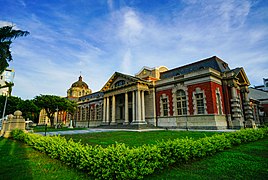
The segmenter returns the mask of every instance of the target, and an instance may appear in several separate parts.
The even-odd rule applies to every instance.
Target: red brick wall
[[[205,83],[200,83],[188,86],[188,89],[189,111],[192,116],[194,114],[193,103],[193,92],[194,92],[196,88],[200,88],[205,93],[206,99],[207,113],[210,114],[218,114],[216,99],[216,88],[219,88],[220,93],[222,102],[223,102],[224,102],[224,98],[223,96],[222,89],[221,85],[218,84],[213,82],[203,82]],[[223,103],[222,103],[223,113],[225,112]]]
[[[214,82],[210,82],[211,86],[211,91],[213,102],[214,114],[218,114],[217,104],[216,93],[216,89],[218,88],[220,93],[221,99],[221,103],[222,103],[221,105],[223,114],[225,114],[224,100],[225,100],[223,95],[223,91],[222,86]]]
[[[160,102],[161,96],[162,94],[166,94],[167,97],[168,95],[169,107],[169,112],[172,117],[173,115],[173,108],[172,93],[172,89],[166,89],[168,90],[163,90],[156,92],[156,115],[159,116],[160,116],[161,112],[160,114]]]
[[[222,100],[224,107],[224,111],[225,109],[224,113],[227,114],[231,114],[231,109],[230,102],[231,96],[230,87],[229,89],[227,85],[223,85],[223,87],[224,91]]]

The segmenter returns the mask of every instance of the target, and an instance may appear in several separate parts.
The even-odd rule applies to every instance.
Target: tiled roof
[[[195,62],[194,63],[183,66],[173,69],[161,73],[160,78],[161,79],[169,78],[175,76],[186,74],[191,72],[206,68],[212,68],[220,72],[225,72],[230,70],[228,64],[219,58],[215,56],[209,58]]]
[[[264,100],[266,99],[267,101],[268,97],[268,92],[263,91],[258,89],[250,88],[249,89],[249,96],[248,94],[249,98],[251,98],[257,100]]]

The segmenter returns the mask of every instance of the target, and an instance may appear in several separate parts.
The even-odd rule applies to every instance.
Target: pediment
[[[235,76],[238,80],[238,81],[241,85],[245,85],[249,86],[250,84],[250,83],[245,72],[243,68],[239,68],[235,69]]]
[[[133,76],[128,75],[117,72],[116,71],[106,83],[101,90],[102,91],[104,91],[116,89],[128,86],[134,84],[136,84],[141,81],[140,79]]]

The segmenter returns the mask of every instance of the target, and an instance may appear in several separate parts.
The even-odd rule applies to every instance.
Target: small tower
[[[77,98],[85,95],[93,93],[92,92],[91,88],[90,90],[87,84],[82,80],[82,76],[80,75],[78,79],[78,81],[74,82],[70,88],[68,89],[67,93],[67,97],[70,98]]]

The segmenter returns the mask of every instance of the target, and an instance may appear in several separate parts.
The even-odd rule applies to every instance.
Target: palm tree
[[[17,37],[26,36],[30,33],[28,31],[16,30],[13,29],[13,26],[4,26],[0,28],[0,74],[9,66],[8,62],[12,61],[12,57],[10,49],[10,46],[12,42],[12,39],[16,39]]]

